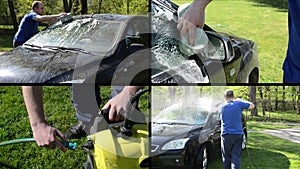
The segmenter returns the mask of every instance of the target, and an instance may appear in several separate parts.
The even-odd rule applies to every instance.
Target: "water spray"
[[[35,142],[35,139],[33,138],[20,138],[18,139],[11,140],[5,141],[0,143],[0,146],[2,146],[14,144],[29,142]],[[75,150],[77,146],[77,143],[75,142],[66,142],[64,141],[62,142],[64,146],[70,150]]]

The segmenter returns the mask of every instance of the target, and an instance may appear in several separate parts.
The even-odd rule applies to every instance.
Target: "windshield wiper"
[[[158,124],[162,124],[175,125],[194,125],[192,124],[180,122],[152,122]]]
[[[42,46],[31,44],[26,44],[26,43],[23,45],[27,46],[39,48],[42,48]]]
[[[82,52],[80,53],[90,54],[90,52],[83,50],[85,49],[77,48],[68,48],[70,47],[66,48],[68,47],[54,46],[43,46],[43,48],[47,48],[55,50],[60,50],[67,51],[67,50],[71,51]]]

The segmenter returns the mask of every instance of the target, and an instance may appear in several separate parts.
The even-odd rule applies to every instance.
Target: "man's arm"
[[[123,91],[111,99],[104,105],[102,109],[106,109],[110,108],[109,113],[109,120],[114,121],[116,121],[123,120],[122,116],[123,117],[126,106],[132,95],[134,95],[138,90],[144,88],[140,86],[127,86],[122,90]]]
[[[234,100],[237,101],[241,101],[247,103],[251,104],[250,105],[248,109],[253,109],[255,106],[252,102],[248,101],[240,100],[242,99],[238,98]]]
[[[249,109],[253,109],[255,106],[252,102],[248,102],[250,103]]]
[[[36,21],[41,22],[45,22],[49,24],[54,23],[52,22],[58,21],[60,17],[62,17],[66,15],[66,13],[59,13],[61,14],[53,15],[42,15],[44,16],[40,15],[38,15],[33,19]]]
[[[37,142],[38,146],[44,146],[48,148],[55,148],[55,146],[58,146],[61,150],[65,152],[67,150],[61,142],[57,140],[57,136],[61,138],[62,140],[67,141],[63,134],[57,129],[47,124],[45,119],[43,107],[42,96],[42,87],[38,86],[23,86],[22,89],[24,100],[26,106],[30,121],[30,123],[35,141]]]
[[[187,32],[189,35],[189,41],[191,45],[193,45],[195,40],[195,28],[197,27],[201,28],[204,26],[205,18],[205,10],[207,6],[212,0],[194,0],[192,4],[190,6],[178,20],[178,23],[177,28],[180,32],[180,36],[183,37]]]

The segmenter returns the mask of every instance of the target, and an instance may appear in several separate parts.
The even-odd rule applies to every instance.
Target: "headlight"
[[[189,139],[190,138],[186,138],[184,139],[180,139],[171,141],[165,144],[162,148],[162,150],[170,150],[183,149],[186,143]]]

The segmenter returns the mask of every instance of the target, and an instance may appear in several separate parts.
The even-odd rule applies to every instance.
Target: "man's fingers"
[[[195,27],[193,26],[189,29],[188,33],[189,31],[189,41],[190,45],[194,45],[195,39]]]
[[[64,135],[60,130],[55,130],[57,136],[59,136],[63,141],[67,142],[68,141]]]
[[[116,113],[116,111],[115,107],[111,106],[111,108],[109,110],[109,119],[110,121],[114,121],[116,115],[115,111]]]
[[[61,151],[66,152],[67,150],[67,149],[63,144],[63,143],[57,140],[55,140],[55,146],[58,146],[59,147]]]

